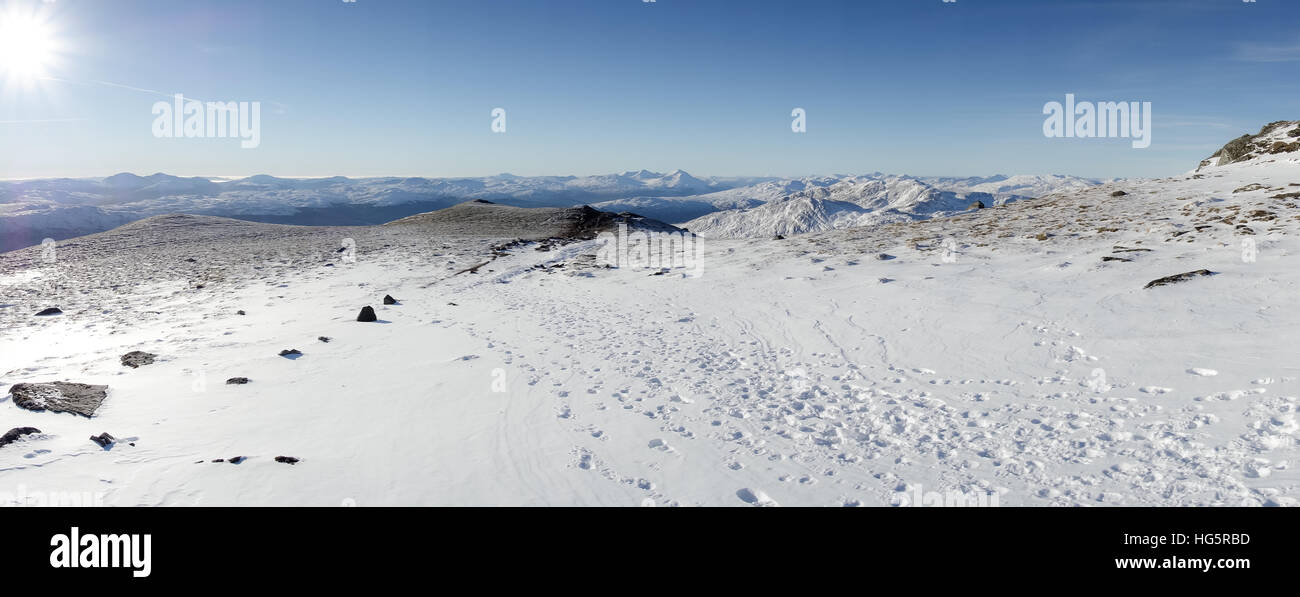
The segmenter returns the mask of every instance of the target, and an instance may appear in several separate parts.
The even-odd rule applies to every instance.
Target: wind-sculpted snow
[[[807,200],[898,211],[903,220],[778,239],[706,239],[698,276],[670,268],[605,268],[594,256],[598,241],[439,237],[436,225],[327,228],[270,225],[193,216],[159,218],[60,244],[52,262],[36,247],[0,255],[0,386],[59,381],[109,386],[94,418],[30,411],[0,399],[7,427],[37,429],[0,448],[0,492],[95,492],[109,505],[825,505],[1296,505],[1300,492],[1295,351],[1300,281],[1300,161],[1273,155],[1270,164],[1245,162],[1169,179],[1116,182],[919,221],[899,196],[913,183],[862,180]],[[121,365],[120,356],[138,350],[159,356],[137,370]],[[1152,280],[1201,270],[1214,273],[1145,289]],[[106,432],[118,439],[110,450],[86,438]],[[910,197],[948,208],[952,200],[927,193]],[[355,321],[364,306],[374,307],[376,322]],[[63,315],[34,317],[47,306],[61,306]]]

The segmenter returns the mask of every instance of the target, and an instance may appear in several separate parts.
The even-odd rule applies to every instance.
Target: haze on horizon
[[[1016,0],[929,2],[656,0],[559,0],[555,2],[367,0],[353,2],[224,0],[0,1],[0,179],[105,176],[120,172],[236,177],[260,174],[288,177],[591,175],[643,169],[665,172],[681,169],[700,176],[791,176],[885,172],[916,175],[1067,174],[1097,178],[1163,176],[1186,172],[1228,140],[1270,121],[1295,118],[1300,37],[1293,30],[1300,7],[1287,2]],[[1127,139],[1050,139],[1043,136],[1043,106],[1070,93],[1083,100],[1152,102],[1154,140],[1148,149],[1132,149]],[[244,150],[237,139],[157,138],[151,107],[180,93],[194,99],[260,103],[260,144]],[[807,133],[791,132],[791,111],[806,110]],[[492,132],[493,109],[506,110],[506,132]]]

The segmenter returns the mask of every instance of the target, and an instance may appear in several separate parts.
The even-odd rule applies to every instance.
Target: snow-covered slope
[[[942,190],[919,179],[905,176],[872,176],[842,180],[827,186],[816,186],[755,207],[735,209],[709,214],[687,222],[683,226],[702,236],[718,238],[766,237],[814,232],[892,222],[923,219],[960,212],[970,208],[978,202],[986,206],[997,205],[1017,197],[1010,195],[996,196],[983,192]]]
[[[932,502],[983,505],[1296,505],[1300,499],[1300,384],[1293,339],[1300,325],[1300,154],[1285,152],[1166,179],[1119,181],[940,218],[901,221],[784,239],[705,239],[699,273],[603,267],[591,260],[595,242],[502,243],[502,239],[446,238],[418,225],[341,228],[282,226],[191,216],[158,218],[62,244],[48,262],[37,247],[0,255],[0,391],[21,382],[66,381],[108,385],[107,398],[93,418],[26,410],[0,398],[4,426],[41,429],[0,449],[0,500],[20,486],[27,500],[86,495],[110,505],[921,505]],[[865,179],[817,201],[898,207]],[[158,362],[132,370],[118,359],[134,349],[158,354]],[[105,431],[119,438],[108,450],[87,439]],[[379,322],[354,321],[366,304],[375,307]],[[1202,270],[1177,283],[1151,285],[1158,279]],[[33,316],[53,305],[64,315]]]

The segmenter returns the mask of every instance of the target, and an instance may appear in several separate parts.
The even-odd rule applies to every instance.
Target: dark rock
[[[386,295],[383,299],[383,305],[395,305],[399,302],[390,295]]]
[[[968,205],[968,210],[973,210],[984,209],[986,208],[985,204],[981,201],[976,201],[969,206]]]
[[[141,351],[131,351],[120,358],[122,365],[134,368],[154,363],[157,356],[158,355]]]
[[[885,253],[881,253],[876,256],[876,260],[886,261],[895,259],[896,257],[892,255]]]
[[[317,338],[320,342],[327,343],[331,342],[332,338],[325,336],[321,336]]]
[[[0,447],[3,447],[13,442],[26,435],[41,433],[39,429],[31,427],[21,427],[12,429],[0,436]]]
[[[1169,285],[1190,280],[1196,277],[1209,276],[1215,275],[1215,272],[1204,269],[1194,271],[1165,277],[1154,280],[1148,283],[1144,288],[1148,289],[1153,287]]]
[[[298,458],[286,456],[278,456],[273,459],[277,462],[283,463],[291,465],[298,463],[300,461]]]
[[[35,314],[35,316],[47,316],[58,315],[63,313],[60,308],[55,307],[51,307],[43,310]]]
[[[90,440],[103,448],[108,448],[116,442],[116,438],[107,432],[105,432],[97,436],[90,436]]]
[[[1111,197],[1118,197],[1125,196],[1128,194],[1124,191],[1115,191],[1110,194]]]
[[[288,358],[293,359],[302,356],[303,353],[297,349],[286,349],[279,352],[279,356]]]
[[[247,384],[250,382],[249,378],[243,377],[234,377],[226,380],[226,385],[242,385]]]
[[[13,398],[14,404],[27,410],[38,411],[65,412],[91,417],[107,396],[108,385],[92,385],[68,382],[53,382],[51,383],[19,383],[11,387],[9,391]]]
[[[242,456],[237,456],[228,459],[228,462],[232,464],[240,464],[247,458]]]
[[[378,319],[374,310],[371,306],[365,306],[357,317],[357,322],[376,322]]]
[[[246,315],[246,312],[243,310],[239,310],[235,313],[238,315],[242,316]]]
[[[215,459],[210,462],[214,463],[223,463],[226,461],[223,459]]]
[[[785,240],[783,239],[787,238],[780,234],[776,234],[775,236],[774,234],[773,240]]]
[[[457,304],[453,302],[449,302],[448,305],[449,306],[458,306]]]
[[[1132,262],[1132,259],[1110,256],[1103,256],[1102,259],[1103,262],[1109,262],[1113,261],[1122,262]]]

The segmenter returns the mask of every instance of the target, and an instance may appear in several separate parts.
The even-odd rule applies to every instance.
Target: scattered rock
[[[19,383],[11,387],[9,391],[15,405],[28,410],[37,411],[66,412],[91,417],[107,396],[108,385],[92,385],[68,382],[53,382],[51,383]]]
[[[1115,191],[1110,194],[1111,197],[1117,197],[1126,196],[1128,193],[1124,191]]]
[[[399,302],[390,295],[385,295],[383,298],[383,305],[395,305]]]
[[[884,261],[896,259],[896,257],[892,255],[885,253],[881,253],[876,256],[877,261],[878,260]]]
[[[158,355],[141,351],[133,351],[123,355],[120,359],[122,365],[134,368],[154,363],[157,356]]]
[[[39,429],[31,427],[21,427],[12,429],[0,436],[0,447],[3,447],[13,442],[26,435],[41,433]]]
[[[226,380],[226,385],[244,385],[250,382],[249,378],[243,377],[234,377]]]
[[[286,349],[279,352],[279,356],[288,358],[293,359],[302,356],[303,353],[297,349]]]
[[[226,461],[223,459],[215,459],[210,462],[214,463],[223,463]]]
[[[1165,277],[1154,280],[1148,283],[1144,288],[1149,288],[1167,285],[1190,280],[1196,277],[1216,275],[1214,272],[1204,269],[1194,271]]]
[[[977,210],[986,208],[985,204],[981,201],[976,201],[969,206],[968,205],[968,210]]]
[[[273,459],[277,462],[293,465],[301,461],[297,458],[288,456],[277,456]]]
[[[786,240],[784,239],[787,238],[780,234],[775,234],[772,240]]]
[[[1103,256],[1102,259],[1103,262],[1109,262],[1113,261],[1122,262],[1132,262],[1132,259],[1110,256]]]
[[[331,342],[332,338],[325,336],[319,336],[318,340],[323,343],[327,343]]]
[[[246,312],[243,310],[239,310],[235,313],[238,315],[242,316],[246,315]]]
[[[457,304],[453,302],[449,302],[448,305],[449,306],[458,306]]]
[[[98,436],[90,436],[90,440],[103,448],[108,448],[116,442],[116,438],[105,431]]]
[[[357,322],[376,322],[378,319],[374,310],[371,306],[365,306],[361,311],[357,318]]]
[[[49,316],[58,315],[64,313],[57,307],[50,307],[36,313],[35,316]]]
[[[240,464],[247,458],[242,456],[237,456],[228,459],[228,462],[232,464]]]

